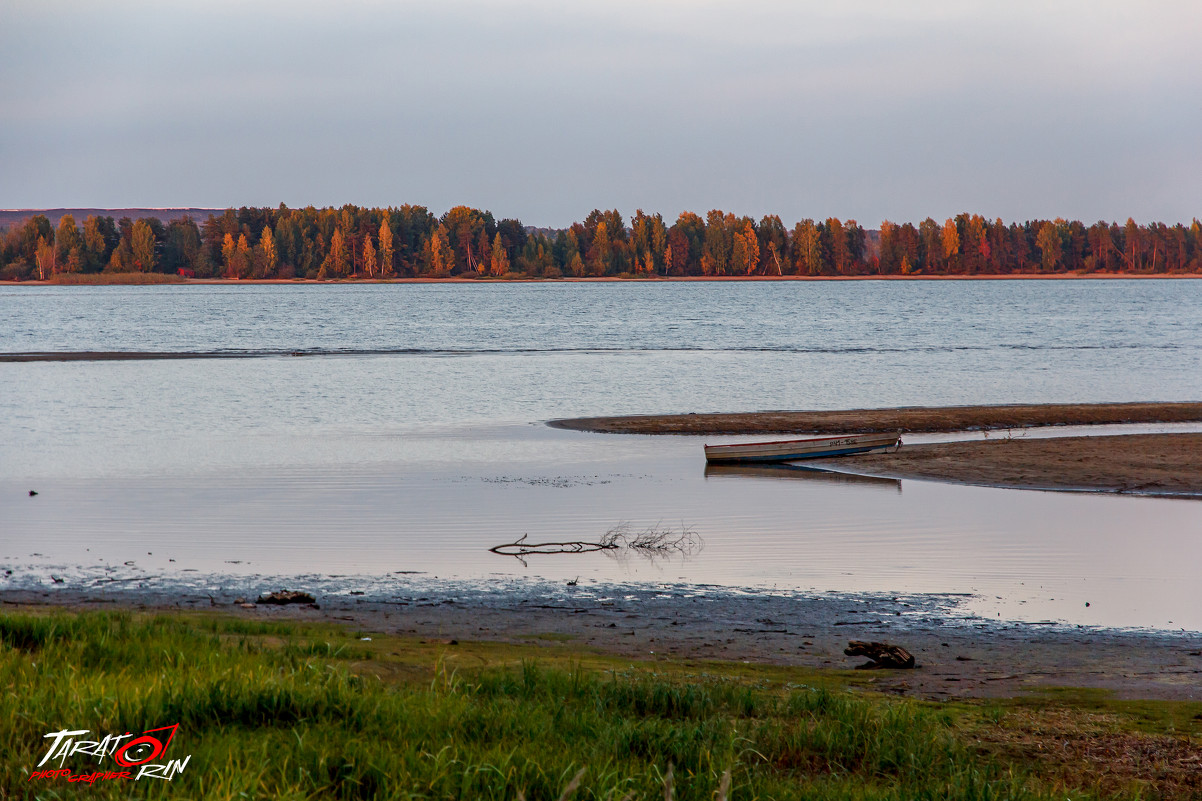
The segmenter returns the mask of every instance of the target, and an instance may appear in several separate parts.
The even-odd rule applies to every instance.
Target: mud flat
[[[865,660],[842,654],[849,640],[886,641],[902,645],[917,657],[918,669],[870,671],[864,675],[880,690],[919,697],[1010,697],[1057,687],[1099,688],[1122,698],[1202,700],[1202,633],[1111,629],[1053,624],[992,621],[963,613],[958,596],[827,593],[761,593],[690,584],[618,585],[584,582],[577,586],[531,580],[466,583],[417,579],[385,586],[351,577],[308,576],[292,578],[289,587],[314,592],[317,605],[273,606],[253,604],[256,594],[279,588],[277,579],[243,579],[244,586],[202,587],[163,582],[152,588],[48,586],[0,589],[0,612],[34,608],[218,611],[251,619],[294,619],[332,622],[361,630],[420,637],[446,643],[474,641],[519,643],[617,655],[640,661],[728,660],[840,670],[853,669]]]

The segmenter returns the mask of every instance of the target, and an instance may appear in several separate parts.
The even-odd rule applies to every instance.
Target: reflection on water
[[[707,463],[703,473],[706,478],[742,477],[775,480],[792,480],[845,485],[850,484],[873,487],[901,492],[901,481],[896,479],[859,475],[788,463],[765,465],[724,465]]]
[[[970,610],[994,618],[1202,630],[1202,587],[1195,577],[1202,560],[1202,502],[991,489],[917,481],[881,482],[779,468],[753,468],[754,476],[704,471],[701,438],[591,435],[536,426],[513,426],[442,437],[435,429],[417,442],[383,439],[383,446],[401,446],[397,455],[363,464],[242,468],[135,478],[42,479],[32,499],[24,483],[1,481],[7,566],[58,576],[72,566],[133,565],[150,576],[186,570],[243,575],[327,573],[381,575],[401,571],[470,579],[529,576],[554,580],[663,581],[818,591],[972,594]],[[490,553],[489,548],[526,536],[528,542],[597,541],[622,523],[638,531],[653,526],[695,530],[706,546],[697,553],[642,556],[597,552],[519,562]],[[487,456],[473,461],[459,449],[471,445]]]

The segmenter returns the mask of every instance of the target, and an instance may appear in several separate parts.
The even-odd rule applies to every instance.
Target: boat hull
[[[807,459],[832,457],[885,450],[897,447],[900,442],[899,434],[865,434],[757,443],[746,443],[731,445],[705,446],[706,460],[711,463],[754,463],[783,462]]]

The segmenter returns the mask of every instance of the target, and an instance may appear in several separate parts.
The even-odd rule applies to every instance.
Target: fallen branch
[[[655,556],[674,552],[693,554],[702,547],[702,540],[694,530],[682,525],[681,529],[677,530],[657,524],[635,533],[628,523],[621,523],[608,531],[597,541],[561,541],[534,543],[528,542],[526,534],[514,542],[498,545],[488,549],[493,553],[516,557],[525,564],[525,557],[532,555],[578,553],[628,550],[648,556]]]

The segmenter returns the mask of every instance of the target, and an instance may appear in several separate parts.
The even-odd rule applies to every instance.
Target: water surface
[[[699,438],[594,435],[546,428],[545,419],[576,415],[1019,402],[1195,400],[1202,396],[1202,281],[1010,282],[684,284],[84,287],[0,289],[0,351],[162,351],[325,354],[217,360],[0,363],[0,520],[6,564],[37,574],[113,566],[159,574],[187,570],[243,574],[386,573],[402,570],[469,579],[503,576],[692,582],[812,590],[971,593],[970,608],[993,618],[1202,629],[1202,606],[1193,566],[1202,563],[1202,502],[1056,494],[804,474],[705,471]],[[526,565],[486,549],[519,537],[595,539],[620,523],[692,527],[705,541],[700,553],[659,559],[601,554],[531,558]]]

